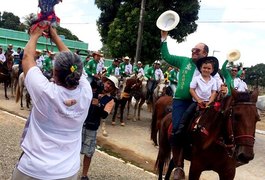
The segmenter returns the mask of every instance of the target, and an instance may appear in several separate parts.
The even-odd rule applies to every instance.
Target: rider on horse
[[[84,67],[85,71],[86,72],[88,76],[87,78],[89,81],[91,83],[93,79],[99,80],[101,78],[99,74],[97,74],[97,64],[98,64],[101,57],[103,57],[103,55],[99,52],[93,52],[92,56],[93,58],[88,61]]]
[[[161,69],[160,68],[161,62],[158,60],[156,60],[153,65],[153,66],[148,69],[145,75],[148,79],[147,84],[147,93],[146,98],[147,102],[150,102],[152,99],[152,94],[154,90],[159,82],[164,80],[164,75]]]

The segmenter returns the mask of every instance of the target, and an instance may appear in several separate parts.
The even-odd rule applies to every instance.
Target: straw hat
[[[103,57],[103,54],[99,53],[101,52],[96,51],[92,53],[93,58],[96,54],[97,55],[101,57]]]
[[[233,62],[239,59],[241,55],[240,51],[236,49],[234,49],[230,50],[227,54],[227,59],[229,62]]]
[[[178,24],[180,19],[178,14],[175,11],[169,10],[167,11],[166,11],[159,16],[156,22],[156,26],[160,29],[164,31],[169,31],[174,29]]]

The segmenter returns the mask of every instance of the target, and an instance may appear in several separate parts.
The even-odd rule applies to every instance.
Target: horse
[[[15,64],[12,66],[11,77],[11,86],[10,84],[11,88],[11,96],[14,96],[14,91],[15,93],[16,89],[18,83],[19,73],[18,75],[19,71],[19,64]]]
[[[8,100],[9,99],[7,95],[7,89],[11,81],[11,77],[10,73],[12,70],[12,65],[13,61],[12,56],[9,56],[5,59],[7,60],[3,63],[1,64],[0,62],[0,83],[4,83],[4,88],[5,98]]]
[[[120,108],[120,122],[123,127],[125,124],[123,118],[124,110],[127,102],[130,102],[132,97],[131,94],[133,90],[135,92],[140,90],[142,85],[142,81],[141,81],[137,78],[133,78],[135,77],[131,78],[125,79],[125,82],[123,84],[122,90],[120,90],[120,93],[119,93],[117,98],[116,98],[114,110],[112,118],[112,125],[115,125],[116,116],[118,111],[119,106]],[[128,106],[127,117],[128,119],[129,111],[129,103]]]
[[[23,104],[23,93],[25,85],[24,84],[24,74],[23,72],[19,75],[18,84],[16,88],[16,104],[19,100],[20,98],[20,109],[22,110],[24,109]],[[29,111],[30,107],[30,103],[31,105],[30,100],[31,102],[30,96],[27,90],[26,89],[25,87],[26,92],[25,96],[26,102],[26,106]]]
[[[172,111],[172,107],[173,97],[171,96],[166,95],[161,97],[155,102],[152,114],[151,127],[151,139],[156,147],[157,145],[158,147],[157,139],[157,135],[160,128],[162,119],[169,113]]]
[[[259,119],[256,106],[258,91],[256,88],[252,93],[244,92],[237,92],[232,89],[232,95],[225,98],[219,102],[202,111],[201,115],[193,121],[187,137],[190,137],[192,146],[189,142],[185,144],[183,152],[191,152],[189,153],[181,153],[185,158],[191,162],[189,173],[189,179],[198,180],[202,172],[206,170],[212,170],[218,173],[220,180],[232,180],[235,176],[236,167],[246,164],[254,158],[254,154],[253,150],[255,138],[255,133],[256,123]],[[170,134],[172,126],[172,114],[170,113],[162,120],[159,132],[159,150],[155,166],[159,173],[158,179],[162,179],[162,174],[164,166],[170,161],[169,166],[166,174],[165,179],[169,179],[170,176],[175,164],[179,163],[179,157],[174,157],[170,160],[171,152],[176,155],[175,148],[171,149],[170,142]],[[176,168],[174,176],[179,171]]]

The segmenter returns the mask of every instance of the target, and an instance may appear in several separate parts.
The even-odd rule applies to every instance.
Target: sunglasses
[[[192,48],[191,51],[193,53],[197,53],[201,52],[201,49],[196,48]]]

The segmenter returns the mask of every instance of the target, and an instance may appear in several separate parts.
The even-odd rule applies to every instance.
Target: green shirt
[[[179,77],[176,91],[174,95],[175,100],[176,99],[180,99],[187,100],[191,99],[191,96],[189,91],[190,89],[190,83],[191,81],[196,68],[196,66],[192,59],[187,57],[182,56],[170,55],[168,51],[167,44],[167,42],[163,42],[162,45],[161,49],[162,57],[167,63],[175,67],[178,67],[179,69]]]
[[[153,78],[154,80],[155,78],[155,71],[154,67],[150,67],[145,74],[145,76],[149,79]]]
[[[84,67],[85,71],[87,74],[87,75],[91,76],[95,76],[93,75],[97,74],[97,73],[96,69],[97,71],[97,66],[98,62],[94,59],[90,59],[92,60],[88,61]]]
[[[106,76],[109,77],[111,75],[115,75],[115,70],[116,66],[114,66],[113,64],[107,68]]]
[[[43,70],[47,72],[51,72],[53,64],[52,66],[52,59],[49,57],[45,58],[45,60],[43,62]]]
[[[168,78],[171,84],[177,84],[178,80],[178,72],[177,71],[173,69],[173,71],[172,69],[169,73],[169,77]]]

